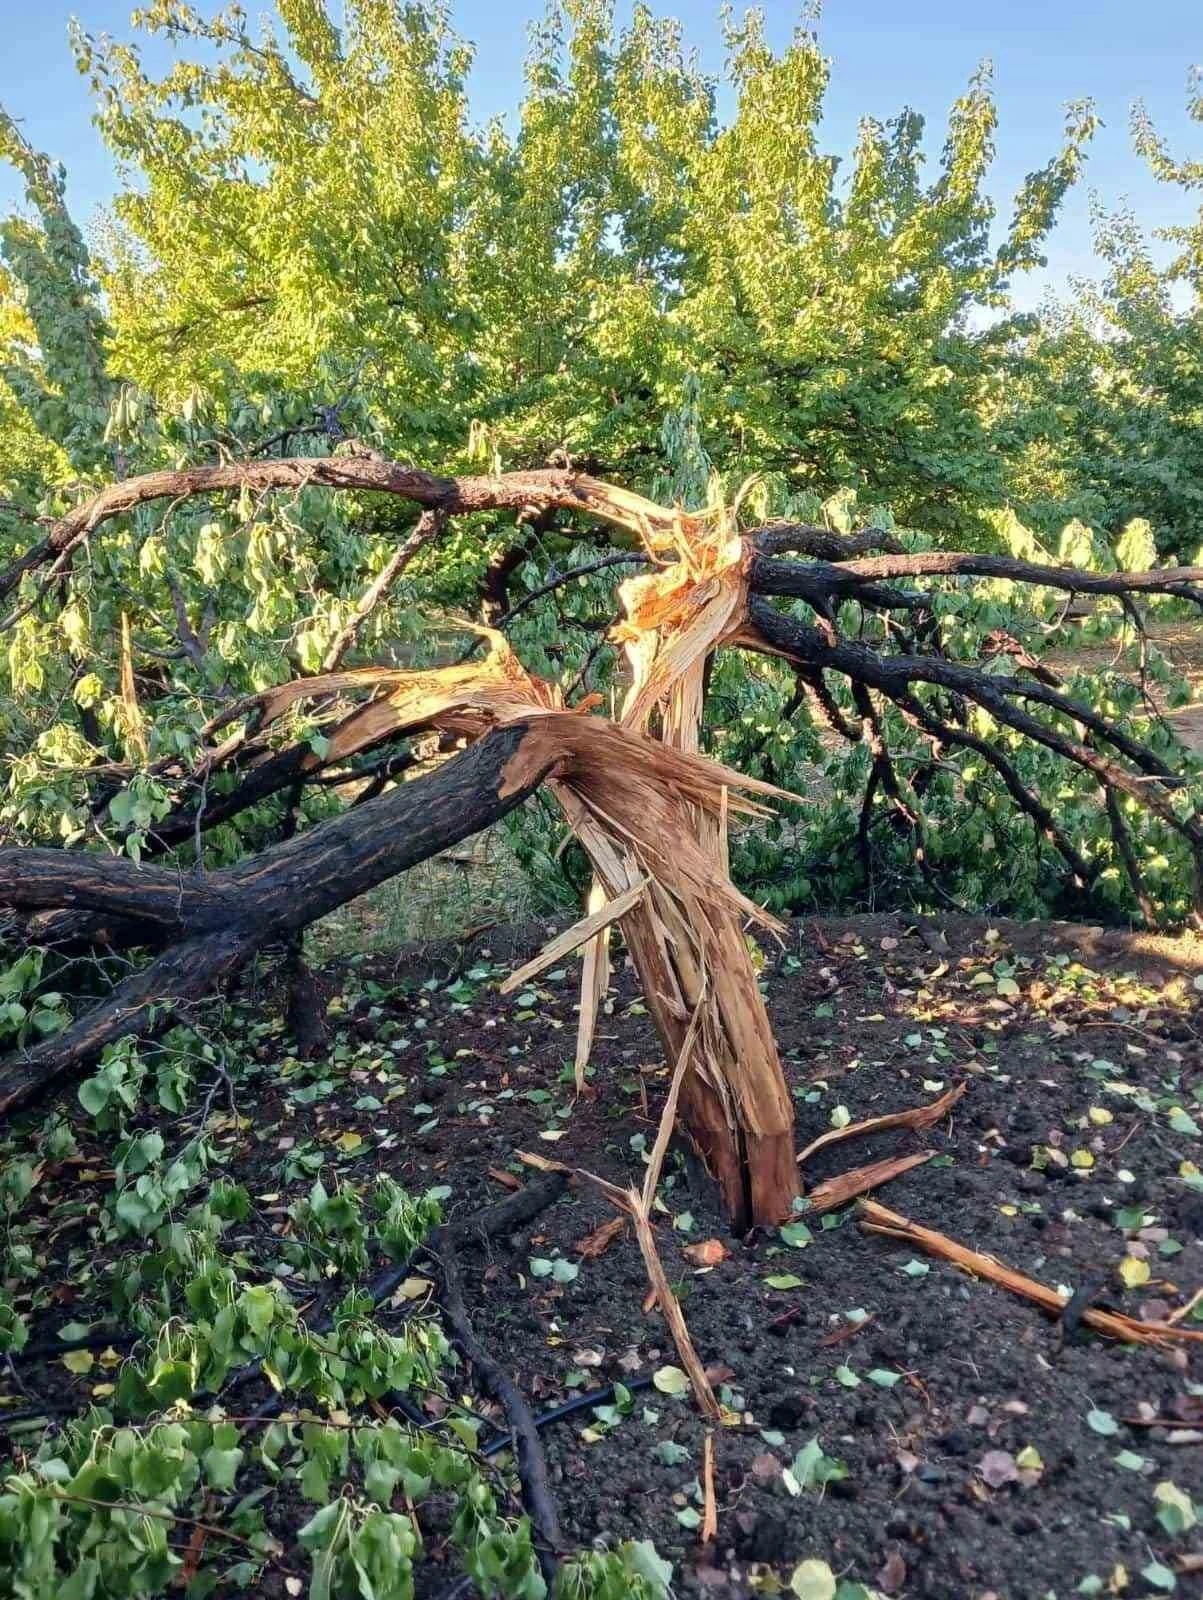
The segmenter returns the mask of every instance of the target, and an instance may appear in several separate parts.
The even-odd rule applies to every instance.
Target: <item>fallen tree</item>
[[[77,556],[134,507],[201,495],[311,487],[395,495],[423,512],[357,606],[320,671],[238,699],[218,690],[192,756],[98,763],[87,773],[97,817],[140,769],[167,783],[176,801],[146,829],[143,857],[178,855],[173,867],[85,850],[0,849],[0,899],[28,943],[146,952],[146,959],[62,1033],[19,1051],[0,1067],[0,1108],[11,1112],[127,1034],[146,1034],[220,985],[264,945],[293,941],[306,926],[380,882],[495,822],[545,784],[593,866],[596,883],[580,938],[586,949],[576,1066],[582,1072],[607,982],[609,924],[618,919],[668,1058],[676,1060],[695,1017],[699,1037],[681,1092],[682,1117],[737,1223],[779,1220],[796,1194],[792,1107],[743,931],[748,922],[774,923],[732,887],[726,864],[728,818],[763,815],[762,800],[791,798],[699,754],[708,671],[716,651],[737,648],[785,661],[833,735],[870,752],[861,828],[866,838],[879,800],[891,825],[909,830],[926,871],[923,773],[905,776],[890,745],[887,712],[926,743],[933,772],[952,748],[976,755],[1078,884],[1087,885],[1101,866],[1059,819],[1055,806],[1019,774],[1009,745],[1027,740],[1094,785],[1134,896],[1151,922],[1158,916],[1131,839],[1132,816],[1146,816],[1193,864],[1195,912],[1203,905],[1203,838],[1190,765],[1068,692],[1046,665],[1004,634],[985,664],[950,657],[933,600],[940,583],[1001,580],[1067,595],[1114,596],[1138,630],[1137,594],[1203,603],[1203,567],[1103,574],[979,554],[905,551],[891,533],[777,524],[742,531],[728,508],[693,515],[564,470],[457,479],[357,455],[190,469],[116,483],[53,525],[0,576],[0,593],[15,597],[0,633],[37,611],[64,605]],[[561,689],[527,673],[499,633],[477,629],[488,654],[425,671],[341,666],[360,626],[414,552],[441,537],[454,517],[489,510],[535,515],[552,509],[604,522],[634,547],[591,564],[644,567],[618,588],[624,611],[612,636],[627,652],[627,696],[616,722],[595,714],[596,695],[567,710]],[[347,787],[357,797],[346,811],[218,870],[205,870],[205,834],[272,795],[287,796],[289,818],[309,786]],[[121,674],[129,728],[143,723],[125,628]],[[204,647],[185,616],[177,634],[187,654]],[[538,593],[553,593],[576,575],[555,573]],[[870,617],[887,619],[877,638],[864,637]],[[1160,718],[1141,681],[1150,727]]]

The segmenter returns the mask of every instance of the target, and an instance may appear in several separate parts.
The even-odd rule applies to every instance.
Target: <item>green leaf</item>
[[[1088,1412],[1086,1418],[1087,1425],[1096,1433],[1103,1436],[1110,1436],[1119,1432],[1119,1424],[1115,1418],[1110,1412],[1096,1408]]]
[[[790,1592],[800,1600],[835,1600],[837,1589],[835,1576],[830,1566],[822,1560],[812,1558],[802,1562],[794,1568],[790,1578]]]
[[[220,1449],[214,1446],[205,1451],[202,1459],[206,1477],[213,1488],[220,1491],[228,1491],[234,1488],[237,1473],[244,1457],[244,1451],[240,1448]]]
[[[1151,1587],[1160,1591],[1170,1593],[1175,1591],[1177,1587],[1176,1577],[1173,1571],[1162,1563],[1154,1560],[1141,1569],[1141,1576]]]
[[[108,1103],[109,1091],[107,1084],[97,1077],[85,1079],[78,1087],[78,1097],[81,1105],[91,1115],[98,1115]]]
[[[794,1248],[803,1248],[813,1243],[813,1235],[807,1226],[802,1221],[794,1221],[782,1226],[779,1231],[781,1237],[784,1243]]]
[[[682,1396],[690,1390],[690,1381],[684,1370],[674,1365],[666,1365],[657,1369],[653,1376],[653,1385],[659,1392],[672,1396]]]
[[[666,1439],[659,1442],[654,1450],[658,1459],[667,1466],[676,1466],[689,1459],[690,1453],[688,1449],[675,1441]]]
[[[620,1546],[620,1552],[631,1572],[650,1586],[654,1595],[665,1600],[669,1593],[674,1571],[672,1564],[660,1557],[651,1541],[641,1540],[626,1542]]]
[[[1161,1526],[1172,1538],[1191,1530],[1198,1521],[1196,1508],[1190,1496],[1171,1481],[1165,1480],[1155,1486],[1153,1494],[1158,1506],[1157,1519]]]

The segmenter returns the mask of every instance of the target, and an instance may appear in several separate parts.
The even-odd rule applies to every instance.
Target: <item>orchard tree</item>
[[[162,402],[180,402],[197,389],[225,400],[251,376],[285,392],[309,389],[320,371],[354,377],[379,437],[401,458],[523,467],[561,456],[629,480],[650,481],[659,466],[658,428],[691,376],[702,383],[702,444],[720,471],[778,471],[790,490],[850,488],[924,527],[952,528],[1004,498],[1005,480],[984,420],[1005,373],[1007,290],[1013,276],[1034,267],[1063,195],[1078,174],[1095,119],[1086,104],[1069,107],[1063,148],[1025,182],[999,244],[990,243],[996,210],[986,191],[998,118],[984,69],[953,107],[936,172],[925,180],[924,119],[907,109],[888,121],[866,118],[849,164],[824,151],[818,136],[830,66],[808,30],[775,56],[755,12],[726,28],[729,122],[716,116],[717,84],[700,74],[672,24],[639,5],[621,33],[605,0],[555,5],[535,32],[515,128],[474,129],[463,85],[471,56],[437,6],[351,3],[340,27],[322,4],[288,5],[261,31],[235,6],[208,20],[178,0],[158,0],[138,20],[177,46],[178,63],[160,79],[147,73],[135,48],[76,37],[77,58],[99,94],[99,128],[127,178],[99,270],[111,314],[113,367]]]
[[[1175,252],[1166,267],[1158,266],[1141,220],[1127,207],[1109,213],[1096,205],[1095,244],[1104,272],[1099,283],[1079,283],[1073,306],[1050,308],[1018,358],[1014,404],[1008,409],[1000,440],[1016,457],[1015,496],[1036,527],[1051,528],[1071,514],[1090,522],[1114,540],[1134,517],[1149,522],[1158,551],[1186,561],[1200,549],[1203,471],[1198,418],[1203,414],[1203,210],[1193,223],[1160,231]],[[1132,117],[1133,142],[1159,180],[1192,193],[1203,183],[1203,161],[1173,158],[1146,108],[1137,102]],[[1192,120],[1203,122],[1203,103],[1197,75],[1191,78],[1188,108]]]
[[[1009,276],[1033,264],[1092,124],[1075,108],[1063,152],[1025,185],[1004,243],[992,249],[985,189],[995,114],[983,80],[954,109],[938,176],[922,185],[919,120],[865,126],[847,185],[816,139],[828,67],[808,33],[775,58],[753,20],[729,35],[734,114],[727,125],[672,29],[641,10],[620,37],[604,7],[582,3],[541,29],[516,132],[472,130],[463,94],[467,57],[438,11],[357,5],[339,30],[320,6],[281,6],[277,33],[163,4],[144,19],[181,43],[178,66],[154,82],[128,47],[77,44],[100,93],[101,127],[131,180],[95,259],[64,211],[62,174],[4,127],[30,206],[4,233],[6,502],[0,523],[0,661],[4,747],[0,905],[9,913],[0,1100],[8,1110],[99,1063],[86,1094],[131,1093],[144,1071],[132,1042],[185,1015],[267,946],[288,950],[293,996],[304,996],[303,929],[350,898],[488,824],[513,818],[522,857],[548,882],[565,822],[577,842],[563,859],[590,886],[577,1067],[607,980],[606,928],[619,921],[668,1058],[679,1066],[682,1115],[738,1221],[786,1213],[796,1190],[792,1111],[742,929],[776,911],[888,896],[1179,921],[1199,910],[1198,773],[1162,713],[1185,689],[1143,634],[1143,609],[1198,606],[1198,568],[1157,569],[1139,525],[1113,550],[1072,522],[1051,555],[1002,503],[1002,466],[991,445],[1013,349],[1006,323],[973,333],[971,311],[1005,312]],[[1116,667],[1063,684],[1042,659],[1077,596],[1089,596]],[[953,523],[986,552],[944,549]]]

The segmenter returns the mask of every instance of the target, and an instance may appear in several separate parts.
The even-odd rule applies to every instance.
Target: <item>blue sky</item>
[[[1153,181],[1131,149],[1127,126],[1130,101],[1143,96],[1177,150],[1201,154],[1203,128],[1188,121],[1184,109],[1187,68],[1203,61],[1203,7],[1198,0],[1150,0],[1136,8],[1127,0],[995,0],[988,6],[964,0],[828,0],[818,28],[835,70],[823,129],[828,149],[848,151],[861,114],[889,115],[908,103],[925,114],[936,147],[944,113],[983,56],[994,61],[1001,122],[992,191],[1004,207],[1026,172],[1042,163],[1057,145],[1067,99],[1092,96],[1106,125],[1095,138],[1085,186],[1070,199],[1049,248],[1048,271],[1016,288],[1024,305],[1091,268],[1088,190],[1095,189],[1108,206],[1126,197],[1150,226],[1168,225],[1196,214],[1188,198]],[[84,222],[114,192],[113,170],[91,127],[88,88],[75,71],[65,37],[73,13],[90,32],[129,38],[129,0],[0,0],[0,101],[21,121],[30,140],[68,163],[71,202]],[[473,85],[475,107],[482,121],[510,107],[518,93],[528,18],[541,0],[529,7],[504,0],[454,0],[456,28],[478,46]],[[716,2],[680,0],[660,8],[679,16],[708,69],[717,70],[723,57]],[[785,43],[799,16],[798,6],[770,0],[765,8],[771,37]],[[9,177],[0,173],[0,202],[11,202],[18,194]],[[151,47],[149,61],[165,60],[162,49]]]

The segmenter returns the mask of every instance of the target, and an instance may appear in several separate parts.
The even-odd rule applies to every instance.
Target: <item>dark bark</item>
[[[850,560],[876,550],[901,553],[902,547],[896,536],[888,531],[867,527],[846,536],[829,529],[805,525],[781,523],[768,525],[755,531],[750,537],[755,549],[765,556],[776,556],[791,552],[834,562]]]
[[[936,551],[913,554],[890,554],[853,561],[842,570],[849,578],[865,581],[882,581],[905,577],[958,575],[1012,580],[1073,593],[1108,595],[1151,593],[1174,595],[1203,603],[1203,597],[1192,587],[1203,580],[1203,567],[1163,568],[1140,572],[1094,573],[1073,568],[1049,566],[1000,555]]]
[[[460,1351],[470,1363],[480,1387],[503,1406],[514,1441],[516,1461],[523,1501],[531,1520],[537,1557],[550,1594],[553,1590],[558,1566],[557,1555],[564,1544],[545,1459],[533,1413],[514,1381],[497,1360],[490,1355],[477,1336],[465,1304],[462,1270],[449,1231],[439,1228],[428,1244],[437,1263],[442,1282],[440,1305]]]
[[[119,984],[109,997],[63,1032],[0,1063],[0,1113],[12,1111],[64,1077],[80,1071],[105,1046],[129,1034],[144,1034],[230,977],[264,944],[283,941],[366,890],[490,825],[522,802],[545,776],[552,759],[507,783],[507,770],[531,726],[520,720],[497,729],[434,772],[277,845],[247,862],[206,877],[73,852],[17,849],[0,851],[0,907],[35,909],[57,906],[77,907],[143,924],[155,937],[178,939],[154,961]]]

